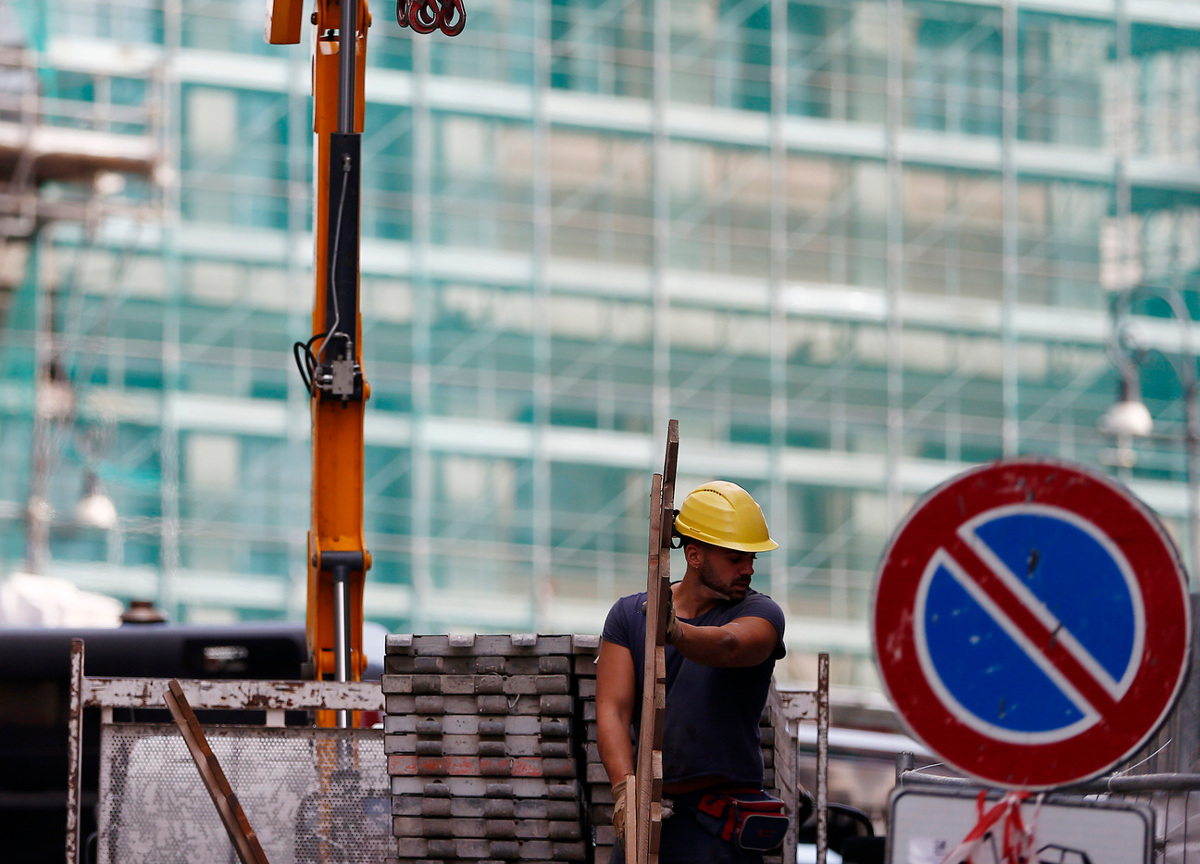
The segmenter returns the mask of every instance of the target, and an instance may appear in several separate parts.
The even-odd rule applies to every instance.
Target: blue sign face
[[[918,595],[914,635],[923,669],[935,691],[958,720],[992,738],[1023,743],[1053,742],[1071,737],[1102,719],[1097,710],[1045,653],[1024,636],[1012,616],[1032,613],[1107,695],[1118,702],[1136,675],[1144,644],[1145,620],[1141,595],[1128,562],[1100,530],[1070,511],[1043,505],[1006,505],[983,513],[959,527],[957,534],[1007,590],[1007,608],[979,587],[979,574],[942,550],[928,563]]]

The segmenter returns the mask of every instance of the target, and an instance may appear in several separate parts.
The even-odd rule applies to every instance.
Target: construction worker
[[[712,481],[690,492],[678,512],[674,527],[687,565],[682,581],[672,583],[666,642],[666,701],[662,755],[664,804],[672,813],[662,821],[659,861],[663,864],[762,863],[762,851],[742,848],[725,791],[735,788],[761,790],[765,774],[759,727],[776,660],[784,656],[784,613],[771,598],[750,588],[757,553],[776,549],[759,506],[745,490],[733,482]],[[598,748],[614,793],[614,825],[618,837],[611,864],[623,864],[625,856],[621,846],[626,815],[635,805],[634,785],[635,753],[629,730],[640,722],[646,620],[644,610],[647,595],[643,592],[620,598],[610,610],[604,627],[597,671]]]

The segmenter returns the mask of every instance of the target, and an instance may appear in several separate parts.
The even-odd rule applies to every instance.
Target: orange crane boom
[[[366,0],[316,0],[311,20],[315,149],[313,222],[315,290],[312,338],[294,345],[294,354],[310,395],[312,423],[311,521],[308,536],[307,640],[313,679],[359,680],[368,663],[362,647],[364,581],[372,562],[363,539],[364,407],[371,391],[362,373],[359,297],[361,159],[367,32],[372,20]],[[458,35],[467,23],[462,0],[397,0],[396,21],[416,33]],[[301,37],[306,0],[269,0],[264,37],[269,44],[297,44]],[[319,712],[318,725],[350,725],[347,712]]]
[[[311,338],[294,348],[310,397],[312,428],[311,520],[308,536],[307,636],[312,678],[318,680],[359,681],[367,663],[363,650],[363,586],[371,561],[363,539],[363,417],[370,389],[362,373],[359,279],[361,160],[366,49],[370,14],[365,0],[317,0],[310,19],[313,27],[312,62],[315,146],[313,223],[315,290]],[[299,43],[305,6],[301,0],[271,0],[264,37],[271,44]],[[347,712],[320,712],[318,726],[350,725]]]

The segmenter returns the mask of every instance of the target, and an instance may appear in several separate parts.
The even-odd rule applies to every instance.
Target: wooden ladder
[[[645,647],[640,729],[633,801],[627,818],[624,845],[625,850],[634,850],[633,864],[657,864],[662,822],[661,802],[663,779],[662,750],[665,707],[665,639],[670,596],[670,555],[675,514],[674,495],[679,440],[677,419],[669,420],[663,473],[653,475],[651,493]]]

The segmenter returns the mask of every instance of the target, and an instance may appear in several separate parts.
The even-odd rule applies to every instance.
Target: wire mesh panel
[[[1174,790],[1148,790],[1140,792],[1131,792],[1110,796],[1116,799],[1134,800],[1150,804],[1155,812],[1154,864],[1200,864],[1200,791]]]
[[[393,854],[389,789],[381,730],[284,727],[207,726],[206,737],[270,862],[340,864],[376,864]],[[99,864],[231,864],[237,856],[182,738],[174,726],[155,724],[116,724],[102,727],[98,859]]]

